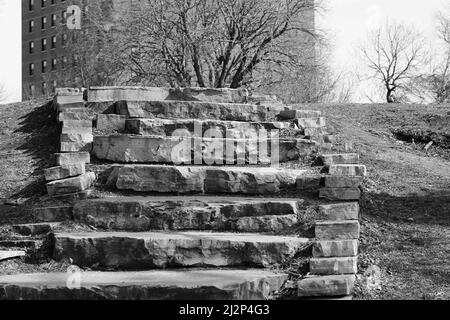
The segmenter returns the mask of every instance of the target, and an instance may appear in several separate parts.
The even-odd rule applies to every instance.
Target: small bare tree
[[[416,76],[420,68],[425,61],[426,55],[424,41],[421,35],[412,28],[399,24],[392,24],[387,22],[385,26],[379,28],[372,32],[368,36],[368,43],[363,46],[362,50],[362,54],[371,72],[371,77],[380,81],[383,86],[386,94],[385,98],[388,103],[398,102],[400,96],[404,96],[409,90],[408,85]]]

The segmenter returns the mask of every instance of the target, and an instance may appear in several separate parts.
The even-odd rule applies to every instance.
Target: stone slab
[[[246,103],[248,94],[247,89],[235,89],[193,88],[173,88],[151,87],[91,87],[88,91],[88,102],[102,102],[127,100],[134,101],[158,101],[167,100],[190,101],[221,102],[219,103]]]
[[[0,262],[6,260],[18,258],[26,256],[26,251],[14,251],[4,250],[0,250]]]
[[[284,162],[296,160],[305,160],[314,157],[318,149],[318,145],[310,140],[294,139],[253,140],[239,139],[200,138],[154,136],[138,136],[121,134],[123,135],[95,136],[93,146],[93,155],[98,159],[121,163],[176,164],[197,164],[200,157],[201,164],[211,165],[238,164],[269,164],[273,162]]]
[[[77,133],[65,133],[61,134],[60,143],[60,150],[62,153],[67,152],[81,152],[85,151],[90,152],[92,148],[92,143],[94,138],[92,132],[86,133]]]
[[[361,197],[361,190],[358,188],[322,188],[319,192],[319,197],[320,199],[324,199],[330,201],[359,201]]]
[[[74,219],[73,218],[73,206],[59,206],[57,207],[50,207],[36,208],[32,210],[33,217],[39,222],[60,222]]]
[[[331,165],[329,168],[329,174],[332,175],[356,176],[361,176],[363,177],[367,175],[367,170],[366,166],[362,165],[351,165],[347,164],[349,165]]]
[[[144,233],[97,232],[87,233],[55,234],[55,242],[54,259],[58,261],[65,258],[72,258],[75,265],[83,267],[90,267],[97,265],[101,268],[118,268],[122,269],[183,267],[235,267],[239,266],[256,267],[265,267],[282,262],[307,248],[310,239],[293,237],[277,236],[270,236],[254,234],[223,233],[189,232],[150,232]]]
[[[294,123],[301,129],[312,128],[323,128],[326,126],[326,122],[325,118],[321,117],[317,117],[319,118],[302,118],[296,119]]]
[[[178,135],[203,137],[212,136],[226,138],[250,138],[255,139],[259,137],[266,138],[272,137],[269,132],[276,133],[281,130],[286,129],[296,130],[294,123],[284,122],[251,122],[208,120],[178,119],[128,119],[126,122],[126,128],[128,133],[143,135],[168,136]]]
[[[71,112],[65,111],[67,112],[60,112],[58,116],[58,120],[59,122],[72,121],[89,120],[92,120],[92,115],[85,111],[75,112]]]
[[[115,104],[115,114],[124,115],[130,118],[156,118],[179,119],[217,120],[228,121],[263,122],[272,121],[276,121],[276,116],[278,112],[269,108],[262,106],[243,104],[212,103],[202,102],[178,101],[150,101],[146,102],[132,101],[120,101]]]
[[[15,300],[166,300],[265,300],[271,297],[272,293],[279,290],[287,278],[287,274],[269,272],[264,270],[194,270],[182,271],[152,271],[130,272],[82,272],[79,276],[79,286],[67,287],[68,273],[25,274],[5,276],[0,276],[0,300]]]
[[[95,173],[89,172],[82,175],[76,177],[55,181],[51,182],[47,184],[47,190],[49,195],[52,196],[61,195],[80,192],[91,188],[96,178]]]
[[[275,199],[212,197],[198,197],[166,196],[162,197],[117,197],[79,201],[74,206],[74,220],[106,230],[142,231],[159,230],[210,230],[252,232],[263,232],[271,228],[280,228],[296,221],[298,212],[297,208],[301,201],[294,199]],[[262,216],[271,216],[267,219],[265,218],[257,219]],[[279,220],[277,216],[282,216]]]
[[[56,165],[59,166],[69,165],[76,164],[86,164],[90,163],[90,154],[87,152],[78,152],[74,153],[59,153],[55,154],[56,160]]]
[[[323,297],[346,296],[351,295],[356,279],[355,275],[342,275],[340,276],[333,276],[311,277],[303,279],[298,282],[298,297],[304,298],[305,297],[318,297],[323,296]]]
[[[44,170],[44,175],[47,182],[49,182],[77,176],[84,174],[86,172],[84,163],[80,163],[76,164],[66,165],[55,167],[50,168]]]
[[[280,112],[279,116],[281,119],[292,120],[304,118],[317,118],[322,116],[322,112],[318,111],[310,110],[295,110],[291,109],[289,110],[284,110]]]
[[[117,189],[122,190],[132,190],[140,192],[158,192],[167,193],[176,192],[181,194],[190,193],[195,193],[218,194],[224,193],[235,194],[251,194],[264,195],[277,194],[289,190],[295,190],[296,186],[296,182],[299,177],[305,174],[305,170],[287,170],[272,168],[234,167],[206,167],[139,165],[124,165],[114,167],[109,180],[116,185]]]
[[[105,131],[114,131],[121,132],[125,131],[126,125],[126,116],[121,115],[109,114],[98,114],[97,117],[96,127],[98,130]]]
[[[24,224],[14,225],[13,224],[12,229],[14,232],[24,236],[32,236],[46,234],[52,231],[52,228],[50,224],[46,223],[38,223],[36,224]]]
[[[348,240],[359,239],[360,233],[360,225],[358,221],[326,221],[322,222],[317,222],[315,226],[315,235],[318,240]]]
[[[323,182],[324,187],[329,188],[357,188],[361,186],[363,181],[363,177],[357,176],[326,176],[324,179],[324,184]]]
[[[322,165],[328,166],[342,164],[358,164],[360,163],[360,159],[359,154],[351,153],[347,154],[324,154],[319,157],[320,161],[321,161]]]
[[[359,212],[360,210],[359,203],[355,202],[350,203],[340,203],[325,205],[319,205],[319,214],[321,217],[321,219],[332,221],[335,220],[359,220]]]
[[[343,257],[353,257],[358,255],[358,240],[343,240],[341,241],[316,241],[313,245],[313,257],[318,258]]]
[[[335,257],[331,258],[314,258],[310,260],[310,273],[313,275],[336,275],[357,274],[357,257]]]
[[[51,198],[61,201],[70,203],[74,203],[78,201],[87,199],[91,197],[93,193],[93,189],[90,189],[79,192],[66,194],[55,195]]]

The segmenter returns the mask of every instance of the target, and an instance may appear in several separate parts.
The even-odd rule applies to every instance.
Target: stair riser
[[[74,264],[81,267],[90,267],[128,269],[155,268],[155,269],[171,267],[175,268],[194,267],[236,267],[240,266],[253,267],[266,267],[285,261],[288,257],[292,257],[306,246],[304,242],[280,242],[274,243],[260,242],[248,242],[208,239],[142,239],[125,237],[91,238],[72,237],[68,238],[56,235],[55,244],[54,259],[58,261],[71,258]]]
[[[157,164],[161,163],[174,164],[204,164],[208,165],[241,164],[270,164],[274,162],[286,162],[301,159],[305,161],[312,159],[317,152],[318,148],[316,144],[306,140],[257,140],[211,139],[167,137],[146,137],[121,135],[123,136],[95,136],[93,147],[93,155],[99,159],[123,163],[142,163]]]

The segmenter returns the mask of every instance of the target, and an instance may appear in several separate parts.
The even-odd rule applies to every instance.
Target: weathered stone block
[[[300,118],[295,120],[295,123],[298,127],[299,128],[303,129],[308,128],[322,128],[326,126],[326,122],[325,118],[321,117],[317,117],[319,118]]]
[[[329,201],[356,201],[360,199],[361,197],[361,190],[358,188],[324,188],[319,190],[319,198],[321,199],[325,199]]]
[[[296,182],[296,186],[297,190],[301,191],[305,191],[306,190],[311,192],[315,192],[319,190],[321,187],[322,176],[310,176],[308,177],[299,177]]]
[[[90,154],[87,152],[78,152],[76,153],[61,153],[55,154],[56,160],[56,165],[59,166],[78,164],[83,163],[81,164],[86,164],[90,163]]]
[[[58,207],[53,207],[35,208],[32,212],[35,219],[39,222],[59,222],[73,219],[73,206],[60,206]]]
[[[86,190],[79,192],[67,194],[56,195],[52,197],[53,199],[61,201],[70,203],[74,203],[81,200],[85,200],[91,197],[93,193],[93,189],[88,189],[90,190]]]
[[[354,287],[354,284],[356,279],[355,275],[345,275],[341,276],[334,276],[312,277],[307,278],[303,279],[298,282],[298,297],[318,297],[323,296],[327,297],[338,296],[347,296],[351,294]]]
[[[338,275],[353,274],[357,274],[357,257],[340,257],[338,258],[314,258],[310,260],[310,273],[313,275]]]
[[[75,193],[83,191],[89,189],[95,181],[96,177],[95,173],[91,172],[83,174],[77,177],[51,182],[47,184],[47,190],[49,195],[52,196],[58,195]]]
[[[337,222],[329,221],[323,222],[317,222],[315,226],[315,235],[318,240],[347,240],[358,239],[360,235],[360,225],[358,221],[335,221]]]
[[[111,131],[116,131],[121,132],[125,131],[126,125],[126,116],[121,115],[107,114],[98,114],[97,117],[97,123],[96,127],[98,130]]]
[[[45,179],[49,182],[77,176],[81,175],[85,173],[85,164],[83,163],[79,163],[77,164],[65,165],[51,168],[47,169],[44,170]]]
[[[284,110],[280,112],[279,116],[281,119],[292,120],[306,118],[316,118],[321,117],[322,113],[323,112],[318,111],[308,110]]]
[[[90,152],[91,148],[92,150],[93,134],[91,133],[64,133],[61,135],[60,150],[62,152],[78,152],[85,151]]]
[[[367,170],[366,166],[362,165],[352,165],[348,164],[350,165],[331,165],[329,169],[329,174],[332,175],[356,176],[363,176],[363,177],[367,175]]]
[[[363,177],[359,176],[326,176],[324,179],[324,186],[327,188],[357,188],[361,185],[363,181]]]
[[[40,223],[36,224],[28,224],[14,225],[12,226],[12,230],[17,233],[24,236],[31,236],[40,235],[48,233],[52,231],[52,228],[50,224],[46,223]]]
[[[354,202],[350,203],[344,203],[324,205],[319,206],[319,213],[322,219],[327,220],[358,220],[359,218],[359,212],[360,208],[358,202]]]
[[[314,242],[313,247],[313,257],[318,258],[341,257],[352,257],[357,256],[358,252],[358,240],[343,240],[341,241],[318,241]]]
[[[63,122],[62,123],[62,133],[70,133],[79,131],[80,132],[84,132],[90,130],[92,131],[93,126],[91,120],[68,120]]]
[[[72,121],[88,120],[92,120],[92,115],[91,115],[85,111],[75,112],[71,112],[67,111],[65,112],[60,112],[58,116],[58,118],[59,122]]]
[[[320,160],[322,164],[328,166],[340,164],[356,164],[360,163],[359,154],[324,154],[319,157]]]
[[[58,262],[62,259],[71,257],[75,265],[82,267],[91,267],[95,265],[101,267],[127,269],[146,268],[192,267],[222,267],[245,266],[264,267],[283,262],[287,259],[304,250],[309,239],[294,237],[260,235],[254,234],[218,233],[186,232],[175,232],[120,233],[96,232],[93,233],[55,234],[55,244],[54,257]]]

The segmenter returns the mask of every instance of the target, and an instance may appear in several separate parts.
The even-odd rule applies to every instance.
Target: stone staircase
[[[45,171],[49,196],[67,205],[36,208],[34,214],[40,225],[70,220],[86,228],[68,230],[52,224],[50,229],[42,232],[51,244],[50,257],[57,261],[69,261],[75,266],[67,273],[0,276],[0,299],[267,299],[288,289],[294,290],[297,298],[341,298],[351,295],[357,269],[360,186],[366,171],[357,154],[324,154],[333,138],[326,134],[325,118],[317,111],[292,109],[264,96],[250,97],[246,90],[189,88],[180,89],[126,87],[94,87],[85,92],[69,89],[58,90],[54,103],[61,126],[61,153],[56,155],[56,166]],[[295,279],[285,271],[295,259],[306,260],[308,270]]]

